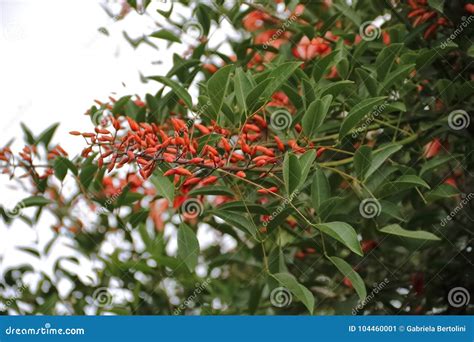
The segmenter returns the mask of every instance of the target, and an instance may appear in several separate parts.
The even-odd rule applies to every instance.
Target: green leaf
[[[298,186],[300,182],[301,176],[301,167],[298,159],[295,154],[290,153],[286,153],[283,164],[283,176],[284,182],[287,192],[289,196],[295,191]]]
[[[325,174],[321,169],[317,169],[314,174],[311,189],[311,195],[312,203],[315,209],[318,211],[322,203],[329,199],[331,195],[330,191],[330,185],[328,180]]]
[[[329,110],[333,97],[332,95],[327,95],[322,98],[314,101],[310,104],[302,119],[303,132],[309,137],[313,137],[318,129],[322,124]]]
[[[210,213],[216,216],[223,220],[227,223],[240,229],[246,232],[251,234],[253,238],[257,239],[257,230],[255,224],[251,221],[244,215],[239,213],[227,211],[219,210],[215,210]]]
[[[317,59],[314,64],[312,75],[313,79],[317,82],[322,79],[324,74],[328,68],[335,59],[336,55],[340,52],[337,50],[332,52],[328,55],[320,59]]]
[[[307,178],[315,159],[316,159],[316,152],[311,149],[307,151],[304,154],[299,157],[299,163],[301,167],[301,173],[300,182],[298,186],[299,188],[303,185]]]
[[[429,192],[428,193],[425,197],[427,201],[431,202],[434,201],[441,199],[453,197],[457,196],[460,193],[458,189],[450,185],[446,184],[441,184],[433,190]]]
[[[59,123],[55,123],[49,127],[44,131],[43,131],[37,139],[37,143],[39,144],[40,143],[44,144],[45,147],[48,147],[50,142],[51,141],[54,134],[59,125]]]
[[[81,170],[79,176],[79,180],[85,189],[87,189],[91,183],[94,178],[97,171],[98,171],[98,167],[96,165],[92,165],[88,164],[90,165],[85,165]]]
[[[341,1],[342,2],[334,2],[333,5],[339,11],[345,16],[353,22],[357,27],[361,26],[362,22],[362,20],[358,13],[351,7],[345,2]]]
[[[354,156],[354,168],[358,179],[363,181],[365,179],[365,175],[367,172],[372,162],[372,148],[366,145],[365,145],[358,148]]]
[[[23,123],[20,123],[20,125],[23,131],[25,136],[24,138],[26,142],[30,145],[36,144],[35,143],[36,139],[35,139],[33,134],[29,128]]]
[[[458,156],[453,155],[450,155],[446,156],[442,156],[431,159],[425,163],[422,167],[420,171],[420,176],[422,176],[427,173],[434,170],[439,167],[446,164],[450,161],[456,158]]]
[[[151,33],[150,37],[167,40],[173,42],[181,43],[181,40],[176,35],[169,31],[164,29]]]
[[[403,175],[397,179],[393,182],[389,183],[395,186],[402,185],[409,185],[420,186],[425,188],[430,189],[430,187],[424,180],[419,177],[415,175]]]
[[[68,167],[64,161],[62,161],[66,158],[60,156],[56,158],[54,162],[54,168],[55,176],[62,182],[67,174],[68,168]]]
[[[467,53],[467,55],[472,58],[474,58],[474,44],[473,44],[468,48]]]
[[[386,79],[383,81],[382,86],[385,90],[389,90],[389,88],[393,85],[395,85],[406,78],[409,74],[409,73],[413,71],[415,67],[415,64],[408,64],[410,65],[401,66],[386,76]]]
[[[170,202],[173,202],[174,198],[174,194],[175,188],[173,182],[167,177],[160,175],[156,175],[156,174],[151,177],[151,181],[155,187],[157,194],[157,195],[161,196],[165,198]]]
[[[443,13],[444,6],[445,0],[428,0],[428,2],[429,6],[435,9],[441,13]]]
[[[304,286],[298,282],[296,278],[292,275],[288,273],[277,273],[272,275],[278,282],[280,284],[284,287],[291,291],[296,298],[302,302],[311,314],[313,314],[315,303],[314,297],[312,293]]]
[[[314,86],[311,82],[304,78],[302,80],[302,89],[304,96],[304,102],[306,110],[308,106],[315,100],[316,100],[316,96],[314,88]]]
[[[330,95],[334,95],[332,96],[336,97],[341,93],[346,90],[352,88],[354,84],[354,82],[349,80],[343,80],[341,81],[333,82],[322,88],[321,87],[320,96]]]
[[[370,95],[374,97],[378,95],[379,91],[377,82],[374,77],[368,73],[368,72],[361,68],[356,68],[358,69],[355,69],[356,74],[360,80],[362,82],[363,82],[368,91]]]
[[[314,226],[322,232],[330,236],[343,244],[356,254],[363,256],[360,244],[357,237],[357,233],[352,226],[344,222],[335,222],[316,224]]]
[[[247,113],[247,106],[246,99],[248,95],[252,89],[252,84],[245,73],[243,71],[241,67],[236,69],[234,81],[234,86],[236,98],[238,104],[245,113]]]
[[[302,63],[303,62],[286,62],[281,64],[271,71],[268,77],[274,79],[265,89],[262,95],[266,100],[271,97],[275,91],[277,91],[289,78]]]
[[[416,239],[429,240],[435,241],[440,240],[440,238],[430,232],[418,230],[419,231],[413,231],[404,229],[400,226],[397,224],[392,224],[387,226],[380,229],[381,232],[388,234],[404,237]]]
[[[43,206],[51,203],[52,202],[48,199],[44,197],[38,196],[32,196],[22,200],[18,205],[19,208],[20,206],[24,208],[29,207],[39,206]]]
[[[18,246],[17,249],[32,255],[38,258],[42,257],[41,256],[38,250],[35,249],[30,247],[24,247]]]
[[[241,212],[257,213],[255,214],[267,215],[270,213],[267,209],[260,205],[242,201],[233,201],[231,202],[227,202],[217,207],[217,209],[222,210],[233,211],[243,213]]]
[[[395,62],[396,58],[402,49],[403,47],[403,43],[394,43],[384,48],[377,57],[375,63],[377,75],[379,81],[383,81],[386,77],[386,76],[391,70]]]
[[[231,73],[234,69],[234,65],[228,65],[221,68],[208,80],[207,87],[211,102],[216,114],[220,112],[229,84],[230,77]]]
[[[370,177],[391,155],[398,151],[402,148],[402,145],[396,144],[388,144],[383,147],[372,153],[372,161],[370,166],[365,175],[366,179]]]
[[[352,108],[347,116],[343,121],[340,130],[339,135],[339,139],[341,139],[348,134],[350,130],[356,126],[362,119],[364,117],[371,112],[377,110],[377,106],[381,104],[387,97],[377,97],[375,98],[371,98],[363,100],[357,104]]]
[[[264,104],[267,99],[262,96],[263,92],[272,81],[273,83],[274,79],[272,78],[266,78],[261,82],[254,87],[249,93],[246,98],[246,105],[249,111],[252,112],[256,109],[257,109],[262,105]]]
[[[130,215],[129,220],[129,222],[133,228],[135,228],[139,226],[139,224],[143,223],[147,220],[150,211],[142,209]]]
[[[188,195],[190,196],[207,195],[220,195],[229,196],[233,197],[235,194],[233,191],[228,188],[224,186],[217,186],[211,185],[213,186],[208,186],[191,190]]]
[[[163,84],[171,88],[178,97],[179,98],[183,100],[190,110],[193,106],[191,97],[187,90],[175,81],[172,80],[166,77],[160,76],[150,76],[152,77],[148,77],[148,79],[154,80]]]
[[[177,255],[179,259],[183,261],[192,273],[197,265],[200,248],[198,240],[195,233],[188,225],[183,223],[180,226],[178,230],[178,250]]]
[[[358,273],[344,260],[340,258],[336,257],[329,257],[330,261],[334,264],[341,273],[350,280],[355,290],[359,297],[360,301],[364,301],[367,296],[366,288],[364,282]]]

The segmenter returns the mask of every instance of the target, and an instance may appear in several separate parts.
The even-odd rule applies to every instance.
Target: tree
[[[186,56],[173,55],[173,68],[163,75],[149,76],[151,93],[96,102],[88,112],[95,127],[89,132],[71,131],[85,146],[82,156],[70,157],[53,139],[57,124],[38,135],[23,125],[26,147],[17,154],[7,145],[0,152],[4,173],[27,187],[32,194],[13,208],[1,208],[2,218],[13,227],[17,219],[29,223],[33,230],[45,211],[54,216],[56,237],[44,248],[22,248],[37,258],[47,258],[58,237],[67,236],[78,257],[61,257],[54,264],[51,274],[28,265],[3,273],[1,298],[10,313],[223,314],[328,314],[468,313],[472,281],[472,230],[469,225],[472,194],[469,178],[473,161],[472,128],[469,124],[473,106],[473,49],[470,40],[473,4],[458,2],[458,7],[438,1],[412,0],[408,4],[373,1],[324,1],[267,1],[260,3],[178,1],[192,10],[193,17],[176,21],[172,11],[160,11],[159,29],[136,41],[126,36],[134,45],[160,38],[179,45],[184,30],[192,25],[201,34]],[[241,34],[241,39],[230,40],[231,56],[210,44],[211,31],[222,30],[223,20]],[[149,1],[142,6],[130,0],[116,18],[121,20],[134,10],[145,11]],[[94,264],[91,280],[78,276],[73,265]],[[59,296],[59,281],[69,281],[73,286],[66,296]],[[39,277],[39,286],[24,285],[24,276],[33,273]],[[73,212],[81,204],[94,214],[92,220]],[[77,184],[73,193],[65,194],[61,185],[67,180]],[[198,236],[215,235],[218,239],[206,246]],[[172,249],[171,232],[176,232],[177,252]]]

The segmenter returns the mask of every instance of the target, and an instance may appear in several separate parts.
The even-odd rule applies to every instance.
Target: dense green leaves
[[[44,223],[40,218],[46,212],[56,238],[20,248],[31,257],[54,257],[65,233],[69,246],[86,262],[97,260],[105,267],[92,270],[90,280],[73,274],[66,263],[79,264],[79,259],[61,257],[55,261],[51,275],[23,265],[0,274],[7,294],[32,273],[39,278],[38,291],[28,289],[9,309],[15,314],[57,314],[58,301],[79,315],[87,308],[98,314],[303,314],[312,313],[318,299],[318,314],[349,314],[359,298],[365,308],[359,314],[399,313],[393,302],[398,300],[407,314],[450,311],[444,278],[467,288],[462,271],[467,268],[471,198],[467,181],[473,164],[471,126],[453,127],[453,111],[471,113],[474,87],[467,67],[472,56],[469,27],[453,40],[448,40],[455,27],[442,25],[429,37],[424,37],[439,17],[430,18],[420,25],[406,15],[412,11],[410,4],[397,2],[389,6],[383,2],[335,1],[327,10],[309,0],[302,15],[280,31],[277,26],[283,13],[294,13],[297,2],[287,1],[258,8],[268,14],[257,31],[245,31],[256,7],[218,1],[211,5],[195,0],[177,0],[165,11],[158,9],[157,27],[136,37],[123,33],[134,47],[144,43],[158,50],[157,75],[147,78],[162,83],[143,93],[98,100],[87,112],[93,124],[111,114],[115,119],[84,129],[88,149],[72,159],[54,149],[57,124],[37,132],[21,124],[26,147],[18,158],[3,149],[0,164],[16,164],[5,172],[31,194],[12,209],[12,203],[0,205],[0,218],[14,229],[19,221],[35,228]],[[127,300],[96,308],[90,283],[127,292]],[[432,279],[425,289],[423,306],[412,291],[404,295],[399,288],[414,288],[417,275]],[[366,284],[379,284],[384,277],[390,277],[391,285],[366,302]],[[429,0],[429,6],[457,22],[449,2]],[[56,280],[74,284],[70,295],[59,296]],[[383,25],[372,32],[362,31],[366,24],[384,15]],[[290,295],[288,305],[281,306],[272,299],[278,290]],[[239,34],[219,43],[223,27]],[[286,126],[277,128],[274,119],[279,112],[286,116]],[[448,265],[440,255],[451,255],[454,246],[459,249]],[[376,208],[374,217],[361,206],[371,202]],[[173,44],[180,52],[162,54]],[[18,141],[11,139],[6,145],[14,151]],[[70,133],[83,143],[82,131]],[[128,1],[131,9],[140,7],[137,1]],[[199,36],[193,37],[188,28],[197,29]],[[170,62],[169,70],[160,70]]]
[[[391,71],[396,59],[403,47],[403,44],[399,43],[395,43],[385,47],[377,57],[375,64],[377,73],[378,80],[381,81],[385,80],[387,74]]]

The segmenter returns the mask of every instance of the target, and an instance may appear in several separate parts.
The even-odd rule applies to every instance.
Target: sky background
[[[115,21],[104,11],[99,0],[0,0],[0,63],[1,125],[0,146],[4,146],[13,136],[15,150],[21,149],[23,145],[20,123],[24,123],[37,135],[56,121],[61,124],[52,143],[59,143],[74,157],[84,148],[77,138],[68,134],[70,130],[91,131],[93,127],[88,117],[83,115],[96,99],[107,101],[108,96],[119,97],[123,95],[153,93],[161,86],[155,82],[144,84],[140,79],[140,75],[164,75],[171,67],[172,52],[176,52],[182,55],[187,46],[175,44],[169,49],[166,41],[154,39],[158,51],[143,43],[136,50],[124,39],[122,31],[126,31],[133,38],[157,29],[152,19],[159,20],[156,9],[166,10],[171,6],[171,2],[153,1],[145,14],[130,13],[124,20]],[[17,220],[8,228],[0,221],[0,270],[24,263],[32,263],[37,267],[50,267],[52,260],[35,261],[16,247],[32,245],[37,239],[42,247],[54,236],[50,227],[54,220],[46,215],[34,229]],[[2,193],[0,202],[4,207],[11,208],[28,195],[12,187],[13,183],[5,176],[0,176]],[[63,240],[53,252],[51,258],[71,253]],[[109,33],[108,37],[98,30],[104,26]],[[117,14],[120,9],[120,4],[111,9]],[[202,240],[208,235],[203,229],[200,233]],[[81,272],[87,272],[87,265],[83,265]]]

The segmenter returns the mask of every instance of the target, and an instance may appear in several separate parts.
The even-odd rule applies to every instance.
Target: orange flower
[[[471,14],[474,14],[474,4],[470,3],[468,4],[466,4],[464,8],[465,8],[465,10]]]
[[[256,31],[264,27],[265,21],[269,21],[271,18],[268,14],[262,11],[258,10],[251,12],[244,17],[243,21],[243,25],[246,30],[251,32]]]
[[[314,38],[310,41],[308,37],[304,36],[297,45],[293,49],[293,54],[295,57],[305,61],[311,60],[319,56],[324,56],[330,53],[332,49],[326,40],[320,37]]]
[[[439,138],[435,138],[424,146],[424,152],[423,156],[428,159],[433,157],[437,155],[439,152],[442,146],[441,142],[440,142]]]

